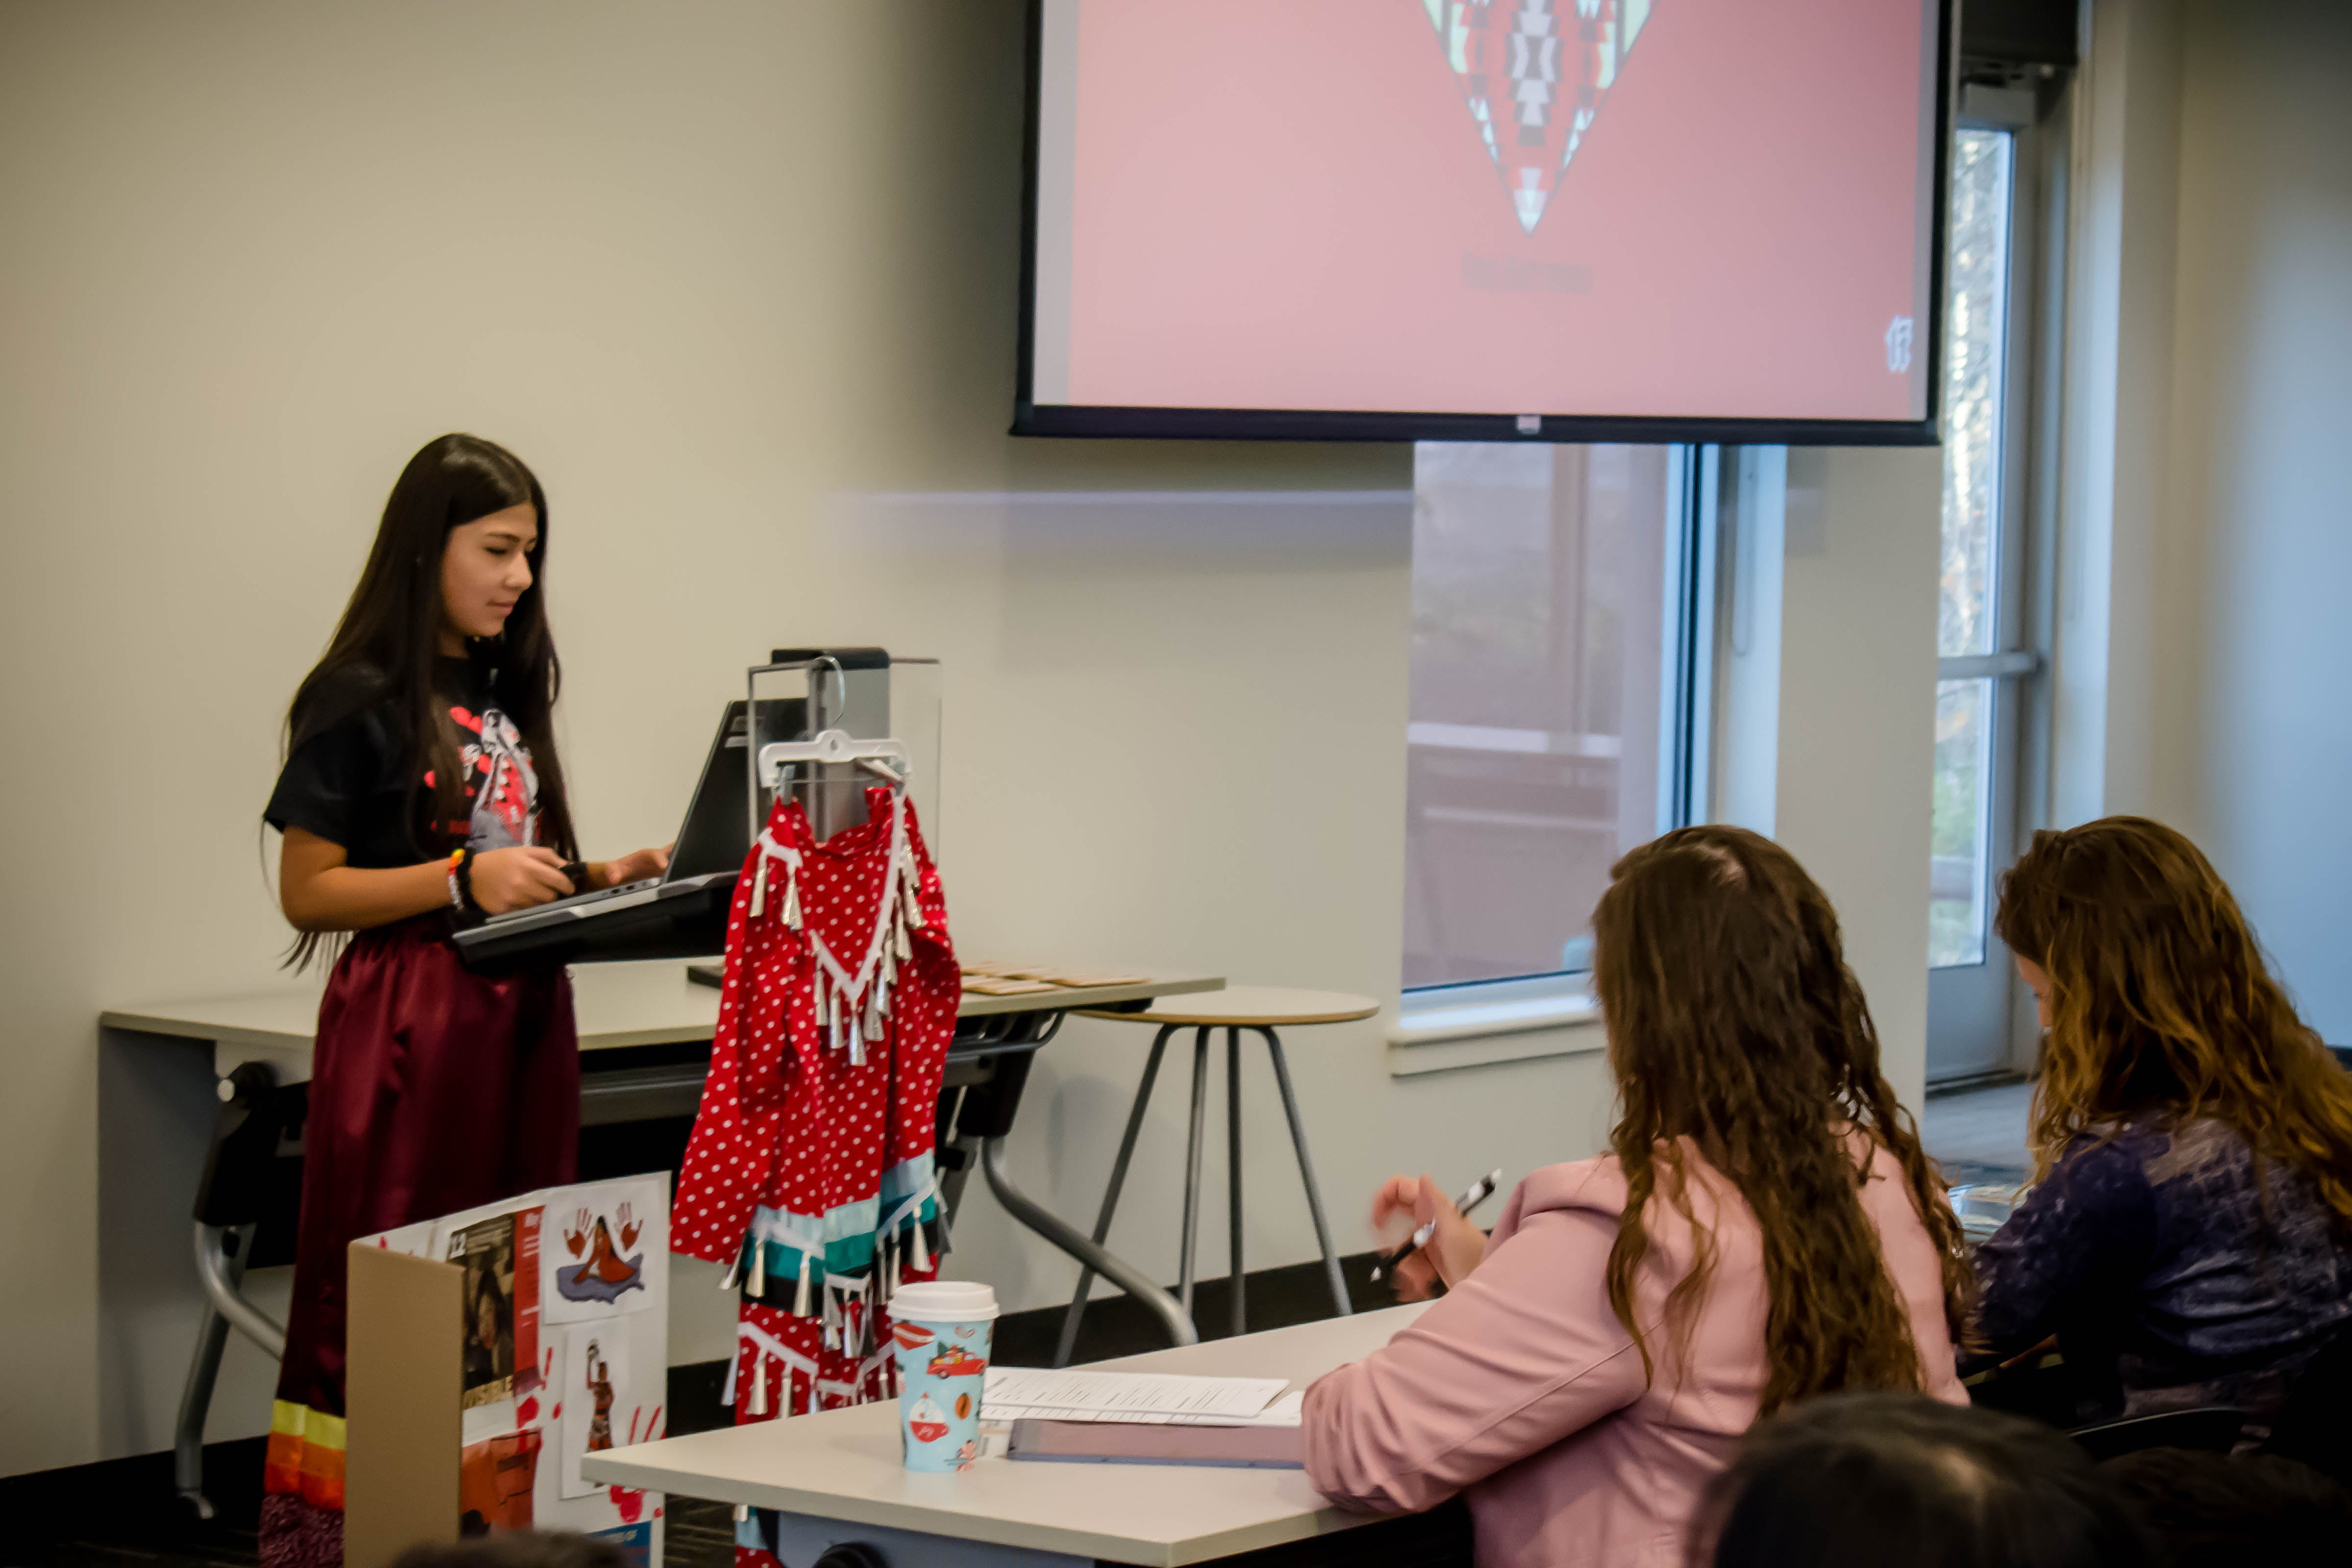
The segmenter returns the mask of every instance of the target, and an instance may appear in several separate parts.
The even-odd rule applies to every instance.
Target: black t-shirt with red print
[[[348,715],[303,741],[289,756],[263,816],[273,828],[299,827],[345,849],[349,866],[373,869],[412,865],[446,852],[459,841],[459,824],[432,824],[432,774],[417,766],[401,717],[386,703],[360,701]],[[463,826],[464,841],[479,852],[536,841],[538,778],[517,727],[496,705],[493,671],[475,659],[442,657],[436,663],[436,691],[457,744],[471,817]],[[352,671],[349,679],[360,690],[375,684],[365,672]]]

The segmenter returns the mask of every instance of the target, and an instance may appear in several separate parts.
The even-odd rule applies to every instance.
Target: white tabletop
[[[1370,1519],[1330,1507],[1298,1470],[981,1461],[963,1473],[911,1474],[901,1467],[896,1401],[887,1402],[678,1437],[586,1457],[583,1473],[590,1480],[1028,1550],[1171,1568],[1350,1528]],[[1104,1364],[1208,1375],[1283,1377],[1300,1388],[1328,1370],[1377,1350],[1426,1308],[1425,1302],[1144,1354]]]
[[[245,1060],[264,1060],[277,1068],[279,1083],[306,1081],[324,976],[315,976],[308,984],[226,996],[109,1009],[99,1015],[101,1026],[214,1042],[216,1070],[225,1075]],[[687,978],[687,961],[670,959],[578,964],[571,969],[580,1047],[584,1051],[706,1040],[714,1034],[719,1005],[719,990]],[[1161,976],[1121,986],[1057,988],[1053,992],[1011,996],[966,995],[961,1012],[977,1013],[1097,1007],[1117,1002],[1218,989],[1224,984],[1216,976]]]

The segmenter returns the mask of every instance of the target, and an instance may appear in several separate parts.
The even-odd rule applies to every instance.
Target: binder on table
[[[1269,1468],[1303,1468],[1302,1429],[1297,1426],[1220,1426],[1053,1420],[1024,1417],[1012,1423],[1009,1458],[1028,1461],[1174,1465]]]

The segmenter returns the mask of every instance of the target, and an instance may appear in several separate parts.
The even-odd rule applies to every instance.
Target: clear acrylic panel
[[[1411,988],[1589,969],[1591,914],[1617,856],[1656,834],[1665,542],[1670,533],[1668,447],[1423,443],[1416,447],[1412,644],[1408,733],[1406,987]]]
[[[1986,940],[1991,710],[1995,682],[1985,678],[1938,682],[1935,731],[1930,901],[1930,968],[1984,963]]]
[[[798,664],[756,668],[749,675],[750,689],[756,693],[747,770],[756,762],[758,748],[770,742],[809,740],[818,728],[839,728],[858,738],[896,738],[906,746],[914,767],[907,787],[935,858],[939,857],[941,837],[940,778],[943,719],[941,666],[937,658],[892,657],[887,668],[840,670]],[[853,765],[810,763],[797,766],[791,785],[808,811],[820,839],[865,819],[864,791],[877,780]],[[751,798],[752,831],[756,836],[773,798],[755,784]]]

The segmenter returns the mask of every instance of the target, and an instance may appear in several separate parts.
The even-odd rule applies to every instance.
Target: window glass
[[[1943,445],[1945,458],[1938,645],[1942,657],[1981,655],[1995,652],[1998,542],[2012,142],[2007,131],[1961,130],[1954,139]],[[1932,967],[1981,963],[1986,948],[1993,683],[1986,679],[1939,681],[1936,721],[1929,959]]]
[[[1408,734],[1406,988],[1588,969],[1591,915],[1616,857],[1658,832],[1661,675],[1669,634],[1664,603],[1672,447],[1423,443],[1416,447],[1412,647]]]

